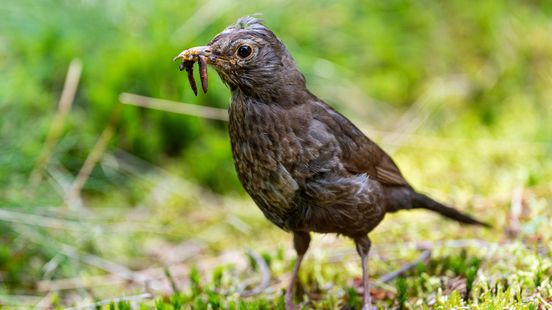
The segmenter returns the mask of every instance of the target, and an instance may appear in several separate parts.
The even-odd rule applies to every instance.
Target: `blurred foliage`
[[[203,44],[239,16],[258,11],[263,13],[267,23],[288,45],[315,93],[347,111],[347,106],[355,105],[365,106],[369,98],[393,107],[409,106],[423,94],[431,80],[437,77],[459,75],[468,79],[470,91],[456,109],[470,115],[470,121],[484,126],[487,136],[506,135],[510,138],[544,140],[545,122],[530,122],[526,128],[503,128],[513,121],[533,117],[543,120],[550,116],[550,58],[551,42],[547,31],[552,5],[546,1],[489,1],[474,3],[463,1],[346,1],[335,3],[323,1],[262,1],[251,4],[223,1],[174,3],[169,1],[23,1],[5,2],[0,27],[0,67],[4,76],[0,87],[1,109],[5,120],[2,125],[3,154],[1,158],[9,180],[29,171],[49,125],[68,65],[72,58],[80,58],[84,65],[84,72],[66,133],[56,151],[56,157],[71,172],[76,172],[101,129],[106,125],[121,92],[132,92],[144,95],[225,108],[228,102],[228,91],[211,71],[211,92],[194,98],[171,58],[181,50],[192,45]],[[235,191],[240,188],[230,166],[229,146],[223,133],[226,124],[196,118],[126,107],[114,146],[158,164],[173,160],[181,163],[181,172],[218,192]],[[351,84],[360,92],[361,98],[350,98]],[[451,116],[435,118],[441,127]],[[292,12],[310,12],[298,18]],[[17,130],[26,124],[34,124],[27,130]],[[382,130],[389,126],[386,121],[378,124]],[[196,157],[210,158],[199,163]],[[100,170],[95,177],[102,179]]]
[[[204,44],[238,17],[257,12],[290,49],[313,92],[351,118],[391,152],[413,185],[478,212],[482,218],[493,218],[496,226],[504,229],[513,189],[526,189],[522,204],[528,208],[516,240],[529,246],[513,247],[516,252],[496,255],[505,263],[489,264],[482,253],[461,253],[444,250],[423,270],[418,270],[397,283],[399,306],[418,308],[431,302],[437,307],[457,307],[475,303],[488,308],[517,307],[531,309],[535,303],[535,291],[550,299],[550,256],[536,255],[537,247],[550,241],[549,228],[552,175],[552,2],[543,0],[519,1],[428,1],[395,0],[293,1],[289,0],[244,2],[226,0],[194,1],[23,0],[2,2],[0,24],[0,209],[26,212],[16,217],[0,216],[0,294],[35,294],[38,280],[103,275],[106,271],[81,259],[89,256],[109,258],[134,270],[171,262],[164,252],[189,253],[171,247],[182,242],[202,245],[198,253],[207,256],[223,253],[229,248],[260,247],[268,252],[288,248],[286,237],[270,225],[243,194],[234,172],[225,123],[129,106],[125,106],[113,140],[82,191],[85,210],[67,208],[63,196],[114,112],[121,91],[221,108],[228,106],[229,92],[210,68],[210,93],[194,97],[172,57],[187,47]],[[355,308],[361,299],[348,277],[358,274],[359,266],[331,266],[320,269],[313,261],[303,278],[307,292],[322,291],[326,298],[308,297],[324,309],[346,304]],[[34,187],[27,181],[53,120],[69,63],[76,58],[82,61],[83,71],[75,101],[40,183]],[[427,217],[399,217],[392,218],[399,224],[384,224],[396,240],[435,240],[470,236],[502,241],[504,234],[469,232],[446,224],[425,225]],[[269,307],[281,304],[281,295],[241,303],[238,299],[222,299],[207,283],[205,289],[160,298],[148,306],[171,310],[179,305],[243,307]],[[70,305],[98,300],[89,291],[51,295],[51,305]],[[290,257],[263,255],[278,276],[290,268]],[[467,291],[447,290],[443,277],[465,279]],[[386,270],[387,266],[375,261],[372,271]],[[390,237],[375,234],[374,244]],[[122,301],[111,307],[125,309],[129,306]],[[481,278],[481,273],[496,275],[494,279]],[[409,120],[420,123],[408,131]],[[398,132],[404,139],[395,139],[391,132]],[[381,302],[390,307],[390,299]]]

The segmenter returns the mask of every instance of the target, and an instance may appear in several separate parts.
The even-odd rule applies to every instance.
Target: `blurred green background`
[[[542,240],[549,240],[543,226],[547,223],[552,192],[552,1],[313,1],[260,1],[249,3],[228,0],[194,1],[73,1],[3,1],[0,10],[0,234],[0,301],[7,305],[70,306],[141,290],[118,284],[115,292],[76,285],[67,289],[47,287],[57,279],[82,279],[116,272],[118,266],[129,272],[155,266],[190,265],[230,250],[253,248],[270,253],[288,252],[289,237],[270,225],[245,195],[234,172],[225,122],[120,104],[119,95],[123,92],[226,109],[229,102],[229,90],[221,83],[215,71],[209,68],[209,93],[193,96],[185,76],[171,59],[183,49],[204,44],[239,17],[258,12],[292,52],[311,91],[349,117],[393,155],[406,176],[420,189],[496,223],[497,232],[473,232],[474,237],[486,236],[495,241],[506,239],[502,231],[509,231],[512,194],[521,191],[529,215],[521,239],[538,232]],[[460,228],[421,212],[414,223],[399,215],[386,226],[402,240],[433,240],[471,236]],[[75,97],[66,117],[59,116],[58,103],[70,63],[75,59],[83,65]],[[97,150],[98,159],[77,196],[69,198],[82,165],[107,127],[106,148]],[[424,223],[428,218],[439,232],[435,233]],[[56,125],[60,134],[46,138]],[[45,148],[48,155],[41,164],[39,158]],[[330,266],[338,272],[343,266]]]

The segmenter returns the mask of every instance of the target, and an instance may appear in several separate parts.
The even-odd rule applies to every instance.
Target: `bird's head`
[[[206,63],[214,67],[223,81],[233,90],[241,90],[247,94],[255,96],[270,97],[278,96],[278,92],[287,89],[286,85],[292,84],[304,87],[304,79],[302,75],[296,68],[295,62],[285,46],[275,35],[272,31],[262,24],[262,20],[255,17],[248,16],[239,19],[235,24],[229,26],[213,38],[208,45],[190,48],[183,51],[175,58],[183,61],[182,69],[186,63],[190,64],[203,58]]]

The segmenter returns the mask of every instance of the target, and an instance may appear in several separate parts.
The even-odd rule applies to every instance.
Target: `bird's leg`
[[[298,256],[294,266],[293,272],[290,280],[288,288],[285,295],[285,299],[286,309],[290,310],[295,308],[293,302],[293,292],[298,276],[299,269],[304,256],[309,246],[311,238],[309,232],[293,231],[293,244]]]
[[[371,300],[369,280],[368,263],[368,256],[371,245],[370,239],[365,235],[363,236],[354,238],[355,246],[356,244],[356,249],[361,258],[363,277],[363,287],[364,285],[363,301],[364,301],[362,309],[365,310],[373,309]]]

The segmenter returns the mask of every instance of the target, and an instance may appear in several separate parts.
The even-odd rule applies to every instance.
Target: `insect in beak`
[[[198,62],[199,68],[200,78],[203,91],[206,93],[208,89],[208,85],[207,66],[208,63],[215,63],[209,46],[202,46],[198,47],[195,47],[185,50],[173,59],[173,61],[180,59],[183,61],[179,67],[180,71],[186,70],[188,77],[189,82],[192,89],[195,95],[197,96],[197,88],[195,80],[193,74],[193,66],[195,62]]]

